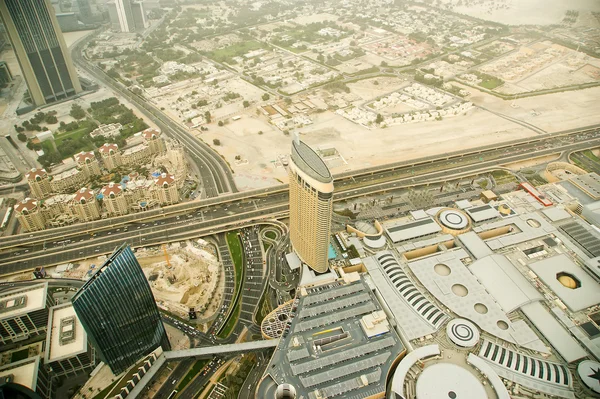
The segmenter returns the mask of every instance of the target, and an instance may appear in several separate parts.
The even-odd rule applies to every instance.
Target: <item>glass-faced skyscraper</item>
[[[170,344],[150,287],[141,268],[130,247],[123,245],[114,252],[91,278],[81,288],[72,299],[73,306],[91,342],[104,362],[108,365],[116,376],[133,365],[138,360],[160,346],[165,350],[170,350]]]
[[[288,171],[289,176],[290,238],[294,250],[301,260],[316,272],[323,273],[328,270],[328,254],[331,223],[333,191],[333,178],[323,159],[307,145],[296,138],[292,144],[291,158]]]
[[[1,0],[0,5],[0,15],[4,24],[23,74],[33,103],[37,106],[63,99],[76,94],[82,90],[66,45],[54,13],[54,9],[49,0]]]

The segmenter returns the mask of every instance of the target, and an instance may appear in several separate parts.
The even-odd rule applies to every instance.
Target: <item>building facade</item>
[[[100,218],[100,208],[97,201],[93,191],[89,189],[84,187],[79,190],[75,195],[72,205],[73,213],[76,215],[80,222],[86,222],[96,220]]]
[[[296,138],[292,144],[291,158],[288,169],[289,179],[290,223],[290,239],[294,250],[302,261],[317,273],[325,273],[328,269],[328,254],[331,223],[333,190],[333,177],[322,159],[307,145]]]
[[[45,227],[45,219],[37,200],[30,198],[25,198],[25,199],[17,203],[14,207],[15,214],[19,222],[22,229],[26,232],[43,230]]]
[[[130,0],[114,0],[106,4],[107,6],[111,23],[112,29],[117,32],[135,32],[145,29],[146,22],[143,4],[134,2]]]
[[[130,247],[122,244],[72,298],[73,307],[99,356],[111,369],[117,375],[134,365],[139,359],[161,346],[163,350],[170,350],[170,344],[150,287],[142,270]]]
[[[0,294],[0,344],[6,344],[18,342],[46,333],[49,312],[49,308],[54,305],[52,298],[48,291],[48,283],[41,283],[6,291]]]
[[[88,179],[92,176],[101,175],[101,172],[99,163],[93,152],[84,152],[82,151],[74,156],[76,162],[78,166],[84,174]]]
[[[149,161],[151,155],[149,145],[142,143],[124,150],[121,156],[124,165],[139,165]]]
[[[161,132],[155,129],[150,128],[143,131],[142,134],[143,137],[150,150],[150,154],[154,155],[166,152],[166,146],[164,141],[161,136]]]
[[[107,210],[110,217],[115,216],[120,216],[124,215],[128,213],[128,202],[126,197],[120,184],[110,183],[101,189],[102,198]]]
[[[113,143],[106,143],[98,149],[101,156],[105,168],[110,171],[119,167],[123,164],[120,151],[119,153],[118,145]]]
[[[37,106],[64,99],[79,93],[82,89],[52,6],[49,0],[5,0],[0,3],[0,15],[4,24],[28,87],[32,102]]]
[[[49,175],[47,173],[45,169],[38,169],[32,168],[25,176],[29,185],[32,196],[38,199],[43,199],[51,195],[52,191]]]
[[[56,175],[53,175],[53,179],[51,181],[51,187],[53,192],[58,193],[70,193],[77,189],[83,185],[87,179],[85,174],[83,171],[76,168],[73,168],[66,171],[60,173]]]
[[[156,197],[156,199],[161,206],[172,205],[178,203],[180,199],[178,189],[175,180],[175,176],[163,173],[155,180],[155,184],[153,188],[153,193]]]

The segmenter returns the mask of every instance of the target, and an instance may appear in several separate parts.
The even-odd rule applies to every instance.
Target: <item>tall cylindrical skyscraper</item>
[[[109,366],[115,375],[125,371],[141,358],[160,346],[165,350],[170,350],[170,344],[149,284],[132,250],[124,244],[112,254],[101,267],[80,289],[72,299],[73,306],[92,344],[99,354],[101,359]]]
[[[61,31],[55,16],[53,8],[49,0],[1,0],[0,5],[0,15],[4,24],[29,90],[33,103],[38,106],[64,99],[81,91],[82,89]]]
[[[328,269],[328,252],[331,224],[333,189],[333,178],[327,166],[317,153],[304,143],[295,138],[292,144],[291,158],[288,169],[289,179],[290,237],[293,248],[301,260],[317,273],[325,273]]]

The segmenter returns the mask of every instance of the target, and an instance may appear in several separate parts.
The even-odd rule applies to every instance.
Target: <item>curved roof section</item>
[[[333,181],[333,178],[327,166],[318,154],[303,142],[294,140],[292,143],[292,148],[291,159],[302,171],[318,181],[325,183],[329,183]]]

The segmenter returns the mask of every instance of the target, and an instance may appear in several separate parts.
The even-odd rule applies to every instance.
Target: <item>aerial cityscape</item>
[[[0,398],[21,399],[560,399],[600,399],[600,2],[596,0],[222,0],[0,0]]]

